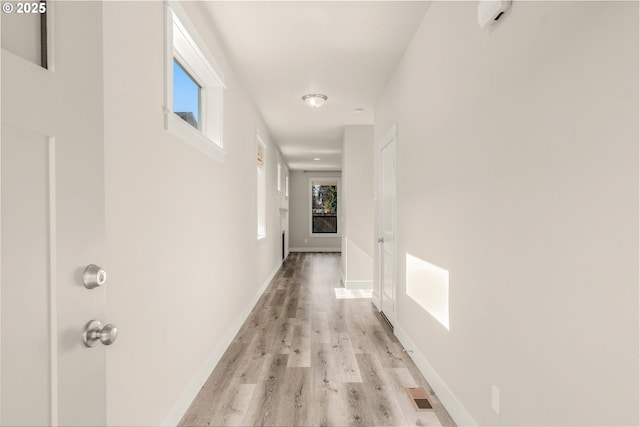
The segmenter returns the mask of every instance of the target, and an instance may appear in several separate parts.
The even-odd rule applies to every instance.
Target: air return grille
[[[416,411],[421,412],[434,410],[433,406],[429,399],[426,391],[422,388],[405,388],[405,390]]]

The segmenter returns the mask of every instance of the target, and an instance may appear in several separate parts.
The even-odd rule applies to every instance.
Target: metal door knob
[[[93,289],[102,285],[106,282],[107,275],[105,269],[93,264],[89,264],[85,269],[83,275],[83,280],[84,286],[88,289]]]
[[[379,243],[384,243],[384,238],[382,237],[380,238],[378,238],[377,241]]]
[[[96,345],[98,341],[105,345],[110,345],[114,343],[118,335],[118,330],[116,326],[112,324],[108,324],[103,326],[101,322],[97,320],[92,320],[86,324],[82,337],[84,344],[88,347],[92,347]]]

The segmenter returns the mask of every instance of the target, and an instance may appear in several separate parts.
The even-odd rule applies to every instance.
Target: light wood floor
[[[180,426],[410,426],[456,426],[393,334],[383,322],[369,299],[336,299],[334,289],[340,286],[339,269],[341,255],[325,253],[291,253],[181,421]],[[402,388],[422,386],[428,391],[435,408],[435,412],[416,412]]]

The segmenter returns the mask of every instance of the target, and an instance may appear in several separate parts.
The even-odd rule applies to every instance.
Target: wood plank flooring
[[[385,324],[369,299],[335,299],[334,288],[340,287],[339,269],[340,253],[291,253],[267,289],[181,421],[182,426],[456,426],[396,338]],[[435,412],[416,412],[404,391],[404,387],[425,387],[435,407]]]

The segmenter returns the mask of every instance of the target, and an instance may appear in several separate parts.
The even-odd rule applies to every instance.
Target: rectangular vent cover
[[[405,390],[416,411],[420,412],[429,411],[434,411],[433,406],[429,399],[426,391],[422,388],[405,388]]]

